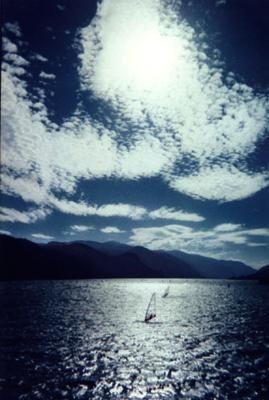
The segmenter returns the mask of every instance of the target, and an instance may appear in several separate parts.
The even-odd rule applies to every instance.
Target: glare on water
[[[1,283],[1,297],[4,301],[1,319],[1,376],[0,387],[5,399],[177,399],[265,399],[268,394],[269,327],[269,294],[266,287],[252,282],[205,281],[171,280],[113,280],[77,281]],[[144,323],[145,312],[150,298],[155,291],[156,297],[157,318],[149,323]],[[167,298],[161,298],[168,285],[170,289]]]

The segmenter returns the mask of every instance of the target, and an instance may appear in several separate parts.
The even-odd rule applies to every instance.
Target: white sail
[[[148,322],[156,317],[156,295],[154,292],[151,297],[150,301],[147,308],[144,321],[147,322]]]

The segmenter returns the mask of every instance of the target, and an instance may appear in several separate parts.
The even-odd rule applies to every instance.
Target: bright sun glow
[[[171,74],[176,64],[176,51],[174,43],[167,37],[161,36],[159,32],[150,31],[152,32],[144,31],[141,35],[129,38],[128,49],[129,50],[126,54],[126,67],[128,70],[128,74],[133,81],[146,87],[149,88],[157,83]]]

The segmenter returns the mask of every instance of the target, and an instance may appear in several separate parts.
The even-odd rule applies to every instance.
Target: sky
[[[101,1],[79,0],[3,0],[1,123],[1,185],[0,232],[38,242],[87,240],[106,241],[112,240],[155,249],[178,250],[224,259],[239,260],[257,268],[269,263],[268,156],[269,152],[268,121],[269,99],[269,27],[267,21],[269,2],[265,0],[105,0]]]

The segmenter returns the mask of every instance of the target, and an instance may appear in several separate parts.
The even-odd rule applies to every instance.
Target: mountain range
[[[253,274],[245,276],[244,275],[244,279],[249,279],[258,280],[260,283],[269,284],[269,265],[267,265],[261,268]]]
[[[241,262],[233,261],[220,260],[195,254],[186,253],[178,250],[170,251],[161,250],[155,251],[151,251],[143,247],[139,246],[134,247],[126,244],[118,243],[113,241],[102,243],[90,241],[79,241],[79,242],[111,255],[118,255],[123,254],[128,251],[132,252],[137,255],[140,259],[150,267],[154,269],[158,265],[161,270],[164,269],[164,272],[168,272],[164,258],[168,256],[170,261],[174,260],[177,264],[179,260],[188,265],[189,271],[191,270],[203,278],[226,279],[233,277],[238,277],[244,275],[248,275],[255,272],[254,269]],[[167,263],[169,270],[170,272],[170,264]]]
[[[171,251],[158,250],[154,251],[141,246],[132,246],[112,241],[103,243],[88,241],[60,242],[52,242],[45,244],[34,243],[26,239],[16,238],[0,234],[0,255],[3,267],[0,272],[0,280],[19,279],[79,279],[102,278],[213,278],[218,279],[237,278],[241,276],[247,276],[257,273],[254,269],[243,263],[236,261],[219,260],[199,255],[185,253],[179,250]]]

